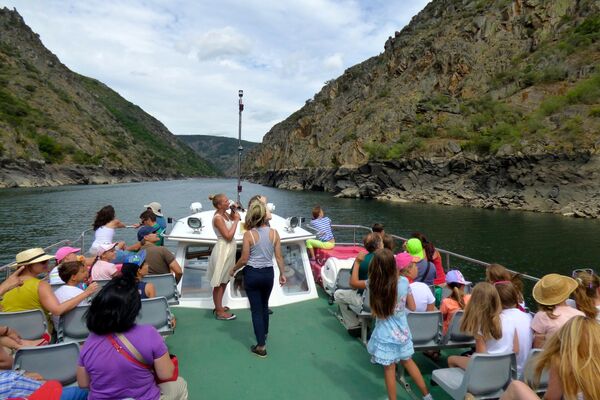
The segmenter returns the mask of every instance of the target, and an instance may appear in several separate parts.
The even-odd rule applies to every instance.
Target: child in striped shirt
[[[317,239],[309,239],[305,242],[310,256],[311,262],[315,260],[314,248],[320,248],[328,250],[333,248],[335,245],[335,238],[334,238],[331,226],[331,221],[329,217],[325,217],[323,209],[317,204],[312,210],[312,215],[313,219],[311,220],[310,225],[317,230]]]

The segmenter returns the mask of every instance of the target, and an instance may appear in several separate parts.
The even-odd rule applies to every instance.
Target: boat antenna
[[[242,113],[244,108],[243,101],[243,90],[238,90],[239,98],[239,116],[238,139],[238,166],[237,173],[238,177],[237,184],[237,201],[238,205],[241,205],[240,199],[240,195],[242,191],[241,178],[241,160],[243,148],[242,145],[241,137],[242,117]]]

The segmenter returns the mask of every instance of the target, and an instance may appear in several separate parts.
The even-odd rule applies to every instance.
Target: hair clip
[[[496,285],[503,284],[508,284],[512,282],[505,280],[500,280],[502,281],[497,281],[492,284]]]

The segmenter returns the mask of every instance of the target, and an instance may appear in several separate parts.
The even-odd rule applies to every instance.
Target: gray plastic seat
[[[158,330],[161,335],[169,335],[174,333],[174,330],[172,326],[172,320],[173,316],[169,308],[167,300],[165,297],[155,297],[157,298],[145,299],[142,300],[141,309],[136,321],[137,324],[148,324],[153,326]]]
[[[96,282],[100,287],[100,288],[104,287],[107,283],[111,281],[111,279],[103,279],[99,280],[95,280],[94,282]]]
[[[337,290],[343,290],[354,289],[350,285],[351,271],[353,270],[345,268],[338,271],[331,293],[329,300],[329,304],[334,304],[334,295]]]
[[[534,386],[536,361],[543,349],[535,349],[531,349],[528,358],[524,367],[523,372],[522,380],[530,386],[539,395],[543,394],[547,391],[549,375],[548,370],[544,369],[539,379],[539,382]]]
[[[84,316],[91,305],[87,304],[85,305],[80,305],[76,307],[60,317],[59,324],[57,328],[57,336],[59,342],[84,342],[89,335],[89,333]]]
[[[14,356],[13,369],[30,371],[38,373],[47,380],[56,380],[60,381],[62,385],[68,385],[76,382],[76,373],[79,354],[79,345],[72,342],[70,343],[62,343],[44,346],[34,347],[25,347],[18,349]]]
[[[155,287],[157,297],[165,297],[169,305],[175,305],[179,304],[179,293],[177,289],[177,285],[173,274],[162,274],[158,275],[148,275],[144,277],[143,281],[148,283],[152,283]]]
[[[466,372],[460,368],[449,368],[437,369],[432,372],[431,378],[436,383],[455,400],[463,400],[468,392],[476,399],[494,399],[499,398],[506,388],[515,377],[513,368],[516,368],[516,358],[513,352],[501,354],[490,354],[474,353],[471,357]]]
[[[361,340],[364,345],[367,345],[368,328],[372,319],[371,311],[370,306],[370,298],[369,291],[368,287],[363,291],[362,298],[362,303],[360,307],[358,307],[351,305],[349,307],[352,311],[356,313],[360,323],[361,327]]]
[[[56,293],[56,289],[57,290],[61,287],[65,285],[65,283],[55,283],[50,285],[54,293],[55,291]]]
[[[460,327],[461,319],[464,314],[464,310],[457,310],[454,314],[450,322],[447,333],[443,337],[441,343],[442,347],[449,348],[458,348],[471,347],[475,346],[475,341],[474,337],[467,334],[461,331]]]
[[[33,340],[40,339],[44,333],[46,333],[48,328],[46,316],[41,309],[33,310],[14,312],[0,312],[0,326],[7,326],[18,332],[22,339]]]
[[[414,350],[419,351],[438,349],[440,345],[442,320],[442,315],[440,311],[431,311],[427,312],[410,312],[407,316],[408,325],[411,332]]]

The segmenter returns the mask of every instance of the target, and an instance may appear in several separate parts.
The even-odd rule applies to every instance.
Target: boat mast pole
[[[242,191],[241,180],[241,158],[243,149],[241,139],[242,115],[244,107],[243,102],[243,90],[239,90],[238,95],[239,93],[239,115],[238,138],[238,166],[237,197],[237,203],[241,206],[240,196]]]

